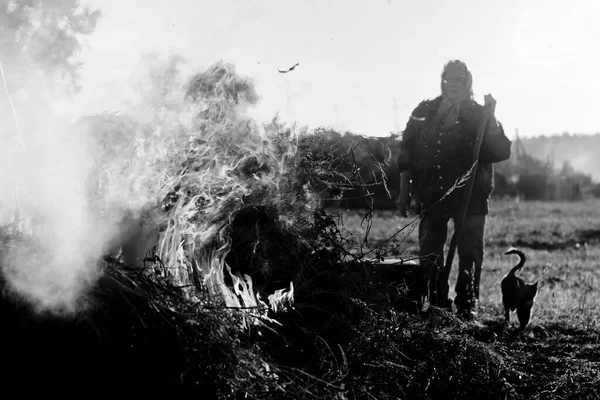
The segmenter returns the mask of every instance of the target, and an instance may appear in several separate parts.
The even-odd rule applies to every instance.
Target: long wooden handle
[[[476,140],[473,150],[473,164],[475,164],[472,169],[471,175],[468,180],[462,200],[461,207],[459,211],[458,220],[455,220],[455,229],[450,242],[450,245],[446,260],[445,268],[450,271],[456,251],[457,244],[467,212],[475,180],[475,176],[478,168],[479,154],[486,126],[489,119],[489,112],[488,108],[485,108],[483,117],[478,129]]]

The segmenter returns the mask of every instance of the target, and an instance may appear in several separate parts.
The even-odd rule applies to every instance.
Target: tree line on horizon
[[[563,156],[575,153],[574,146],[567,146],[565,142],[581,140],[600,142],[600,134],[591,136],[587,135],[563,136],[557,138],[545,137],[513,140],[511,159],[495,164],[495,169],[493,198],[519,198],[525,200],[556,201],[577,201],[589,198],[600,197],[600,183],[594,180],[592,174],[576,168],[575,157],[568,159]],[[393,133],[386,137],[367,137],[349,132],[341,133],[332,129],[322,128],[315,130],[312,140],[319,141],[319,148],[326,149],[341,162],[335,164],[339,170],[348,180],[347,188],[337,198],[325,200],[327,205],[338,205],[343,208],[354,209],[368,208],[381,209],[395,209],[395,200],[399,191],[399,172],[396,162],[401,138],[401,134]],[[560,156],[538,157],[531,149],[557,148],[548,145],[542,146],[537,142],[551,143],[554,139],[564,151]],[[583,149],[593,150],[600,147],[589,145]],[[578,156],[583,154],[580,148]]]

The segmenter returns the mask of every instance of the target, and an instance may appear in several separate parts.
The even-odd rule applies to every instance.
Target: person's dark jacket
[[[400,171],[413,170],[412,194],[420,204],[422,212],[428,210],[433,215],[443,215],[452,217],[458,214],[464,191],[466,185],[452,191],[443,201],[439,202],[460,177],[464,176],[473,165],[474,148],[480,123],[484,115],[484,107],[471,100],[464,101],[460,107],[460,112],[456,123],[447,129],[443,127],[443,119],[436,122],[436,114],[442,100],[441,96],[431,100],[422,101],[413,112],[403,133],[400,145],[400,154],[397,161]],[[511,142],[505,135],[501,124],[486,124],[479,155],[479,160],[472,193],[467,213],[471,215],[476,214],[487,214],[489,199],[494,187],[494,176],[493,163],[507,160],[511,153]],[[495,133],[489,130],[495,128]]]

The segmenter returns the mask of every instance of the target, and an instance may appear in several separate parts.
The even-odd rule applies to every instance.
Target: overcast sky
[[[498,100],[496,115],[512,138],[516,127],[522,136],[568,132],[600,133],[600,105],[597,94],[600,90],[600,0],[513,0],[493,1],[471,0],[338,0],[81,0],[104,12],[95,34],[86,41],[83,53],[83,89],[74,112],[85,113],[116,109],[135,65],[143,52],[156,51],[166,56],[176,52],[186,57],[191,68],[203,69],[219,59],[234,63],[239,74],[253,78],[262,100],[254,111],[258,118],[270,118],[277,110],[284,119],[315,127],[328,126],[365,135],[386,136],[393,130],[402,130],[412,110],[423,99],[439,95],[440,73],[444,63],[451,59],[462,59],[473,72],[476,100],[482,103],[484,94],[490,93]],[[289,74],[281,74],[276,70],[289,68],[296,63],[301,64]]]

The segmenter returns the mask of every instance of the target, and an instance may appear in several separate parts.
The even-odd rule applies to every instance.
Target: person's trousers
[[[419,230],[420,264],[421,275],[418,280],[419,289],[421,298],[429,298],[430,304],[441,307],[450,307],[451,302],[448,297],[450,268],[446,268],[444,264],[444,247],[447,239],[448,225],[450,218],[426,216],[420,221]],[[459,311],[471,310],[479,296],[479,287],[484,251],[484,241],[485,215],[466,215],[457,243],[457,249],[459,271],[455,288],[456,296],[454,301]],[[456,228],[456,219],[453,220]]]

